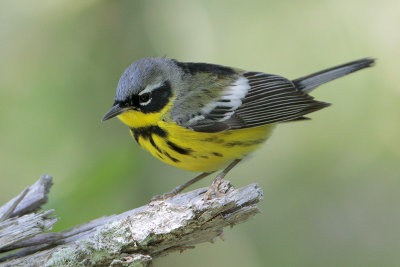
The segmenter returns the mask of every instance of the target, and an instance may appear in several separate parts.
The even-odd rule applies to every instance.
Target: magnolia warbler
[[[374,59],[367,58],[354,61],[293,80],[276,75],[205,63],[187,63],[165,58],[144,58],[135,62],[126,69],[119,81],[112,109],[103,117],[102,122],[116,116],[129,127],[130,131],[137,143],[161,161],[182,169],[203,173],[161,197],[165,198],[174,196],[190,185],[218,170],[224,169],[214,180],[206,194],[207,199],[214,192],[218,192],[222,179],[238,162],[261,145],[266,140],[277,123],[308,119],[305,115],[329,106],[329,103],[318,101],[307,93],[322,84],[364,68],[374,65]]]

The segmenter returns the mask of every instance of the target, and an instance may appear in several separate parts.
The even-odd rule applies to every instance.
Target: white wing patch
[[[226,100],[230,100],[230,102],[225,102],[231,104],[231,106],[235,109],[239,107],[242,103],[243,102],[241,100],[245,97],[248,92],[250,88],[247,78],[243,77],[240,77],[235,83],[234,85],[229,87],[226,91],[225,90],[221,99]]]
[[[238,109],[242,104],[242,100],[248,92],[250,88],[248,81],[248,79],[242,76],[238,78],[234,84],[223,91],[220,98],[216,101],[210,103],[201,109],[203,115],[204,113],[206,117],[210,117],[216,119],[216,121],[224,121],[228,119],[232,116],[236,109]],[[199,119],[204,118],[204,116],[199,116],[198,120]]]

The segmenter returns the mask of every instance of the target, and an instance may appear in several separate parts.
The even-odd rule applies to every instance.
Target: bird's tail
[[[354,61],[324,70],[296,79],[292,81],[295,86],[300,90],[305,92],[309,92],[320,85],[341,77],[362,69],[373,66],[375,60],[370,58],[365,58],[358,60]]]

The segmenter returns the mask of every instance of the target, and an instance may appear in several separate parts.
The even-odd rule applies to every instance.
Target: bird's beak
[[[119,115],[120,114],[121,114],[127,110],[127,108],[121,108],[118,104],[114,106],[113,107],[110,111],[105,114],[101,121],[103,122],[114,117]]]

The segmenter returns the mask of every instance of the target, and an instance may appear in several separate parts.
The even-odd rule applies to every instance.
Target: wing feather
[[[297,89],[291,81],[281,76],[257,72],[244,72],[232,85],[227,87],[221,91],[220,96],[207,103],[204,107],[198,110],[190,110],[194,115],[187,114],[190,120],[177,122],[178,124],[196,131],[203,132],[216,132],[234,129],[239,129],[248,128],[288,121],[307,119],[304,115],[323,108],[329,105],[328,103],[317,101],[311,96]]]

